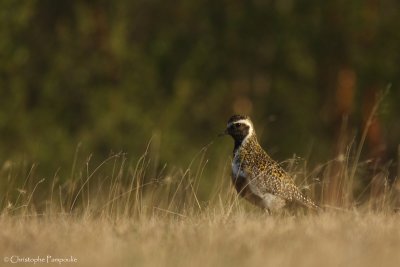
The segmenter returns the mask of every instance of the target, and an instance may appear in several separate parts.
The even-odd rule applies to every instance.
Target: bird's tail
[[[320,206],[318,206],[312,199],[307,196],[303,195],[300,191],[297,191],[294,195],[295,200],[296,200],[305,206],[316,211],[320,211],[322,210]]]

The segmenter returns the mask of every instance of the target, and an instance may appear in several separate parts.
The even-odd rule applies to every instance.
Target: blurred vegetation
[[[156,169],[167,163],[176,167],[186,166],[203,147],[213,142],[208,151],[209,165],[216,166],[227,159],[231,151],[231,140],[215,138],[233,112],[252,115],[263,146],[278,160],[284,160],[295,154],[314,162],[322,162],[345,152],[348,144],[359,137],[378,94],[389,84],[393,85],[369,129],[362,157],[378,159],[382,162],[396,158],[400,135],[399,110],[400,52],[400,2],[392,0],[344,1],[173,1],[98,1],[0,0],[0,164],[11,160],[37,162],[41,172],[51,175],[59,168],[61,173],[69,173],[74,160],[75,151],[79,148],[78,156],[84,159],[91,154],[100,162],[111,153],[124,151],[132,161],[140,157],[151,139],[150,151],[155,159]]]

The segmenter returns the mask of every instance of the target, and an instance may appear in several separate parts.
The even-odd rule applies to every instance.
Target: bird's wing
[[[309,198],[301,193],[301,192],[294,182],[290,175],[287,173],[276,163],[271,169],[271,167],[261,172],[257,173],[250,178],[251,180],[249,183],[253,185],[253,187],[258,189],[259,193],[261,194],[269,193],[280,197],[288,201],[296,201],[302,204],[311,208],[318,208],[316,204]]]
[[[297,189],[297,188],[291,179],[287,179],[282,176],[286,174],[284,173],[269,170],[258,173],[259,174],[255,173],[251,179],[250,183],[254,187],[258,188],[261,194],[269,193],[283,198],[290,201],[293,199],[292,192]]]

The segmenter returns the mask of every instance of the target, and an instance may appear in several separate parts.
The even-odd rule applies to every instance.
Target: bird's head
[[[254,131],[253,123],[251,122],[250,117],[243,115],[232,115],[228,121],[227,126],[223,134],[221,135],[230,135],[234,139],[235,143],[240,144],[245,140],[251,136],[255,134]]]

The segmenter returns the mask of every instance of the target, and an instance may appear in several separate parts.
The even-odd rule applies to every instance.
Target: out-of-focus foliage
[[[400,133],[399,115],[400,45],[400,2],[392,0],[376,1],[231,1],[131,1],[1,0],[0,5],[0,161],[21,158],[39,162],[43,168],[53,172],[57,167],[70,168],[77,145],[81,143],[85,151],[101,159],[113,151],[125,151],[132,157],[140,156],[153,136],[152,149],[156,149],[161,161],[185,165],[222,130],[229,116],[236,112],[249,114],[253,117],[262,143],[278,159],[289,158],[293,153],[315,160],[327,159],[342,151],[338,143],[342,127],[348,134],[348,140],[359,134],[374,103],[376,94],[391,82],[392,88],[373,123],[367,139],[368,156],[391,157],[396,154]],[[210,148],[210,157],[217,155],[227,158],[229,140],[219,139]]]

